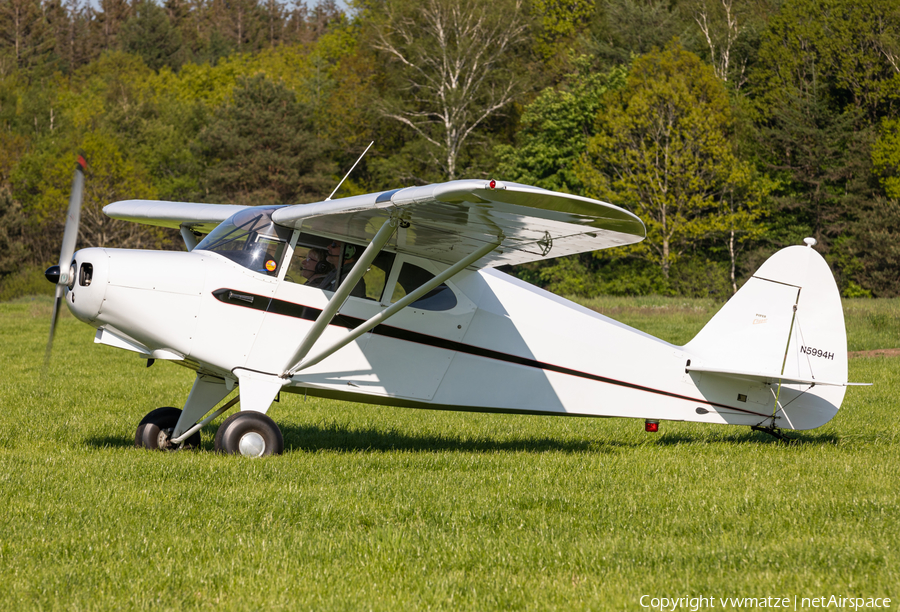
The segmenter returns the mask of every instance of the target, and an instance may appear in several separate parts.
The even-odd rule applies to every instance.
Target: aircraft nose
[[[75,253],[75,265],[67,294],[67,304],[76,318],[89,323],[95,320],[99,314],[105,297],[106,288],[107,264],[108,257],[104,249],[88,248]],[[50,268],[45,275],[50,279],[54,271]]]

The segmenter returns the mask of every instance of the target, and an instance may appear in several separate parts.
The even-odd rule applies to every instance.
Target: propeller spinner
[[[49,267],[45,273],[45,277],[56,285],[54,306],[49,337],[45,355],[45,368],[49,362],[62,300],[65,294],[65,289],[73,287],[76,271],[72,261],[78,236],[83,193],[85,161],[83,157],[79,156],[76,164],[63,239],[60,254],[59,265]]]

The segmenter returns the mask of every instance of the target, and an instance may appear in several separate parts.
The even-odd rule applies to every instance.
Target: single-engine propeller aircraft
[[[214,438],[217,451],[253,456],[282,453],[284,444],[279,427],[265,413],[281,391],[378,404],[469,411],[640,418],[652,432],[662,419],[752,426],[777,435],[781,429],[811,429],[827,423],[839,410],[847,384],[846,336],[840,298],[831,271],[812,245],[788,247],[774,254],[688,344],[677,347],[495,270],[498,265],[522,263],[635,243],[646,237],[642,220],[622,208],[592,199],[496,180],[460,180],[300,205],[249,206],[133,200],[110,203],[103,211],[111,218],[179,229],[188,252],[87,248],[74,252],[83,182],[82,159],[76,169],[59,266],[46,273],[57,289],[48,356],[62,299],[76,317],[97,329],[94,342],[131,351],[147,361],[166,360],[197,371],[184,408],[161,407],[147,414],[136,429],[136,445],[150,449],[197,448],[202,427],[240,401],[240,410],[221,423]],[[217,408],[236,389],[235,397]]]

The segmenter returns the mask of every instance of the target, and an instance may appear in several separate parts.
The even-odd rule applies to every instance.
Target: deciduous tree
[[[624,86],[627,72],[622,66],[603,73],[594,72],[588,57],[582,57],[575,62],[579,72],[570,75],[558,86],[545,89],[534,101],[525,107],[521,116],[515,144],[498,146],[501,162],[498,167],[498,177],[570,193],[581,193],[584,187],[575,172],[575,163],[586,150],[588,139],[593,135],[596,118],[601,109],[604,94]]]
[[[534,48],[539,57],[546,61],[550,60],[561,51],[569,47],[577,36],[590,22],[595,11],[594,1],[588,0],[533,0],[531,8],[535,18],[538,22],[534,35]]]
[[[875,172],[878,177],[886,195],[890,198],[900,199],[900,120],[894,119],[885,119],[882,124],[879,135],[873,147],[872,158]]]
[[[848,104],[856,106],[871,120],[892,112],[898,101],[896,93],[900,86],[900,66],[897,61],[900,49],[900,4],[897,0],[797,0],[783,4],[780,12],[771,19],[759,51],[759,65],[754,76],[755,91],[763,113],[786,91],[807,90],[813,87],[839,112]]]
[[[372,9],[371,32],[374,47],[396,71],[394,80],[388,81],[382,108],[385,116],[407,127],[430,145],[429,153],[442,174],[452,180],[458,176],[460,156],[475,132],[511,102],[522,88],[523,80],[517,73],[513,52],[527,30],[521,0],[499,0],[492,2],[471,0],[388,0],[380,10]]]
[[[733,0],[692,0],[687,7],[701,33],[701,44],[706,47],[706,53],[702,56],[707,57],[718,77],[732,86],[735,91],[740,90],[749,78],[751,64],[755,61],[761,32],[765,30],[768,20],[771,16],[767,3],[749,2],[737,2]]]
[[[762,159],[766,171],[779,180],[779,188],[772,194],[779,214],[790,216],[798,229],[815,237],[827,251],[835,239],[845,233],[861,205],[874,197],[871,181],[872,166],[870,151],[875,133],[866,122],[860,109],[850,106],[843,110],[834,109],[826,94],[813,84],[807,90],[785,89],[768,110],[769,119],[759,126]],[[802,239],[803,234],[785,237],[795,243]]]
[[[728,135],[731,125],[730,107],[724,87],[709,67],[677,44],[671,44],[664,51],[647,54],[634,61],[625,88],[608,95],[606,108],[597,117],[597,133],[589,142],[578,174],[591,195],[629,208],[644,220],[647,227],[647,239],[635,247],[636,252],[656,262],[664,277],[668,277],[671,266],[687,250],[718,237],[725,240],[749,231],[759,205],[760,189],[753,181],[750,166],[735,157]]]

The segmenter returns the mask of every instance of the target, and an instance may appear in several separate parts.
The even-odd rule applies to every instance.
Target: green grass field
[[[386,408],[288,396],[269,411],[285,432],[286,454],[258,461],[212,453],[215,424],[203,430],[203,451],[164,454],[133,449],[133,432],[142,415],[160,405],[182,406],[194,377],[188,370],[160,362],[150,369],[133,354],[93,344],[93,330],[70,316],[62,317],[49,376],[42,379],[41,368],[50,312],[49,299],[0,304],[0,583],[0,606],[5,610],[213,609],[218,610],[641,610],[640,597],[886,597],[900,610],[900,436],[897,428],[900,357],[861,357],[850,360],[850,380],[874,382],[876,386],[850,389],[841,412],[823,428],[795,434],[800,442],[790,446],[746,428],[663,422],[659,434],[644,434],[642,421],[465,414]],[[607,314],[676,343],[686,342],[716,310],[715,304],[687,299],[609,299],[589,303]],[[900,300],[846,302],[850,350],[900,348]]]

